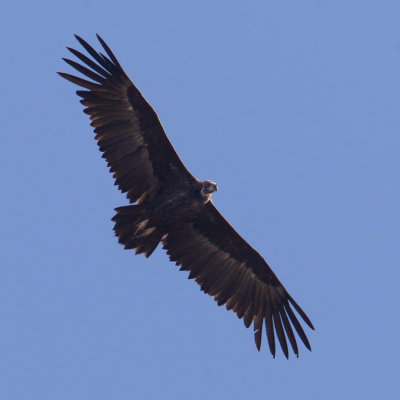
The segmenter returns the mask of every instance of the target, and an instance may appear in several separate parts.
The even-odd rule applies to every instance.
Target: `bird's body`
[[[179,158],[168,139],[156,114],[124,72],[114,55],[102,39],[97,36],[108,56],[97,52],[81,38],[76,38],[92,57],[92,59],[73,49],[68,48],[85,65],[66,59],[67,63],[90,79],[91,81],[60,72],[61,77],[87,89],[77,91],[94,128],[98,144],[120,190],[126,192],[130,205],[119,207],[113,219],[115,223],[114,229],[119,241],[126,248],[150,256],[160,242],[172,261],[181,266],[181,270],[190,271],[189,278],[194,278],[203,291],[213,296],[219,305],[225,304],[228,309],[232,309],[248,328],[253,323],[256,346],[260,350],[263,326],[265,325],[270,352],[275,356],[275,333],[286,357],[288,357],[288,340],[295,354],[298,355],[298,348],[294,333],[294,329],[307,348],[311,348],[302,327],[293,311],[292,306],[309,327],[314,329],[307,316],[285,289],[264,259],[234,230],[213,205],[210,195],[218,189],[213,181],[199,181],[190,174]]]
[[[207,194],[202,194],[204,183],[196,180],[190,181],[185,180],[174,186],[167,185],[153,198],[148,200],[144,199],[139,204],[122,207],[116,209],[117,213],[112,220],[116,223],[114,229],[121,243],[127,248],[135,248],[137,253],[144,253],[148,258],[152,253],[162,238],[165,244],[168,233],[174,229],[175,224],[170,221],[180,221],[180,224],[188,223],[201,216],[205,204],[210,201],[211,193]]]

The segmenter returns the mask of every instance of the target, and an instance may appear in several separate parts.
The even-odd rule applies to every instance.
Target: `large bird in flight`
[[[283,286],[265,260],[231,226],[212,204],[211,196],[218,188],[213,181],[198,181],[184,166],[167,137],[157,115],[125,73],[116,58],[102,38],[96,35],[106,54],[95,51],[86,41],[76,35],[78,41],[92,58],[72,48],[68,48],[83,64],[65,58],[64,61],[91,80],[64,73],[58,73],[64,78],[84,88],[76,92],[85,108],[84,112],[89,115],[99,148],[107,162],[119,189],[125,193],[131,205],[116,208],[114,231],[120,243],[127,249],[132,249],[149,257],[161,241],[170,259],[185,271],[189,271],[189,279],[195,279],[203,291],[214,297],[219,306],[225,304],[227,309],[234,311],[248,328],[253,323],[255,344],[260,351],[264,324],[270,352],[276,356],[275,334],[287,359],[289,355],[287,338],[295,355],[299,353],[294,330],[308,349],[312,348],[293,308],[310,328],[315,329],[308,317]]]

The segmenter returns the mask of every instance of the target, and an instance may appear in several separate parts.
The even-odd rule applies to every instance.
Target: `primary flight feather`
[[[157,115],[125,73],[116,58],[102,38],[96,35],[107,55],[96,51],[80,37],[75,36],[91,58],[72,48],[67,49],[83,63],[65,59],[68,64],[91,80],[64,73],[58,73],[64,78],[84,88],[76,92],[85,108],[84,112],[89,115],[102,156],[107,162],[119,189],[126,194],[131,204],[116,209],[114,230],[119,241],[127,249],[135,249],[136,254],[143,253],[149,257],[161,241],[171,260],[189,273],[189,278],[195,279],[203,291],[214,297],[219,305],[226,304],[226,309],[234,311],[248,328],[253,322],[255,343],[259,351],[261,346],[262,332],[264,325],[270,352],[275,356],[275,334],[286,358],[289,354],[287,338],[296,357],[299,353],[294,330],[309,350],[311,349],[308,339],[293,309],[310,328],[315,329],[308,317],[285,289],[264,259],[234,230],[213,205],[210,195],[218,189],[213,181],[200,181],[193,177],[182,163],[167,137]]]

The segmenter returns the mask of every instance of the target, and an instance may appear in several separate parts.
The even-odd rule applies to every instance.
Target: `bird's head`
[[[213,192],[215,192],[218,190],[217,185],[215,182],[208,180],[202,182],[201,190],[201,194],[206,203],[208,201],[209,201]]]

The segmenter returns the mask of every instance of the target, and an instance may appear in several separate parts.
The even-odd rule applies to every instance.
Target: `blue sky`
[[[399,1],[217,1],[62,1],[13,2],[6,0],[1,15],[2,58],[1,63],[2,121],[0,138],[2,197],[0,308],[0,399],[172,399],[187,398],[356,399],[399,399],[399,241],[400,9]],[[191,172],[200,179],[214,179],[220,188],[213,202],[236,229],[267,259],[283,283],[312,319],[317,331],[308,331],[313,351],[300,347],[300,357],[286,360],[280,351],[274,361],[264,345],[258,354],[251,333],[233,313],[220,308],[158,250],[149,260],[122,249],[112,234],[113,208],[128,203],[115,187],[95,143],[90,126],[71,84],[58,77],[55,71],[71,71],[60,59],[69,55],[64,46],[79,47],[72,34],[77,33],[94,45],[96,31],[105,38],[127,72],[157,112],[172,143]]]

